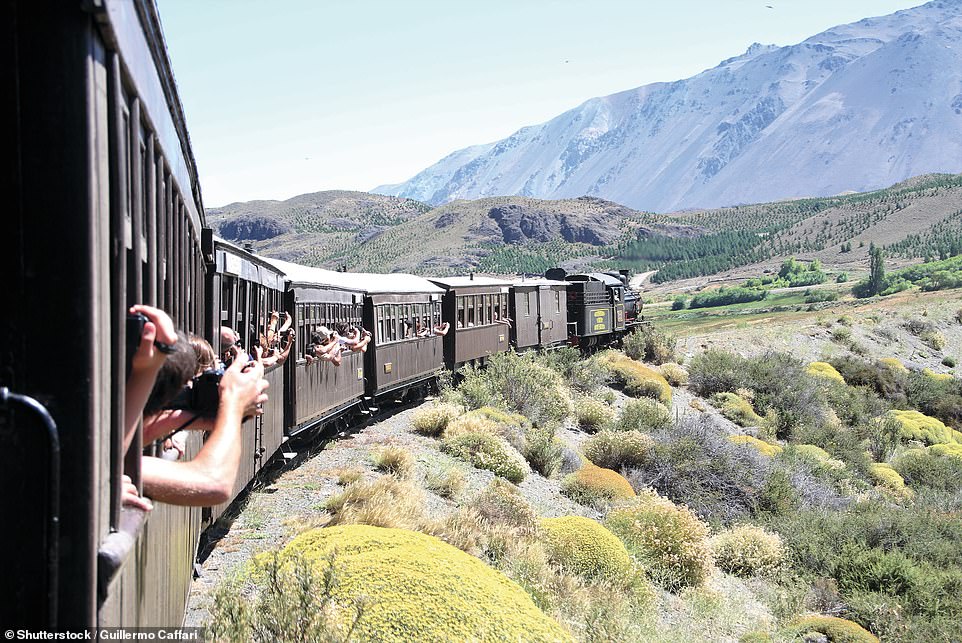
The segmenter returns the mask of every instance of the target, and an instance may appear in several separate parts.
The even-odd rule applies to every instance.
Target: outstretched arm
[[[249,363],[246,354],[240,354],[224,375],[220,385],[220,404],[214,427],[197,456],[189,462],[173,462],[145,456],[142,461],[142,472],[145,495],[159,501],[182,506],[211,506],[230,500],[237,474],[242,450],[242,424],[246,409],[251,405],[265,402],[267,398],[265,391],[269,384],[263,377],[263,365],[256,361]]]
[[[124,416],[124,450],[128,448],[133,438],[144,407],[149,397],[158,373],[166,358],[166,354],[157,349],[155,341],[172,346],[177,343],[177,336],[173,321],[164,311],[150,306],[136,305],[130,309],[130,313],[140,313],[147,317],[140,343],[131,361],[131,372],[126,385]]]

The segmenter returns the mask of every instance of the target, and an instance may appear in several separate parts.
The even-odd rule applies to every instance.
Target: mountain
[[[299,260],[311,256],[325,256],[339,248],[363,243],[383,233],[386,229],[417,217],[430,210],[431,206],[413,200],[354,191],[324,191],[300,195],[284,201],[264,200],[234,203],[217,208],[207,208],[206,213],[207,223],[223,238],[233,241],[252,241],[259,250],[268,250],[272,256],[287,260]]]
[[[504,140],[457,151],[402,184],[375,188],[373,192],[410,198],[433,204],[498,195],[517,195],[554,199],[593,195],[638,209],[662,212],[874,190],[922,173],[962,171],[962,1],[937,0],[919,7],[830,29],[793,46],[753,45],[745,52],[689,79],[649,85],[591,100],[543,124],[522,128]]]

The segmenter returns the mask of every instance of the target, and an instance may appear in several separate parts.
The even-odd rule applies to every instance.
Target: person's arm
[[[293,347],[295,340],[294,333],[289,333],[286,345],[278,357],[277,364],[280,365],[286,362],[289,355]]]
[[[164,311],[150,306],[136,305],[130,309],[130,313],[140,313],[146,316],[149,321],[145,322],[140,344],[132,358],[131,372],[126,384],[124,415],[124,451],[128,448],[133,438],[144,407],[151,393],[156,377],[166,358],[166,354],[157,348],[154,341],[173,346],[178,340],[173,321]]]
[[[197,456],[189,462],[174,462],[152,457],[143,457],[141,468],[145,495],[157,501],[184,506],[211,506],[225,502],[231,498],[238,471],[242,448],[242,424],[246,409],[253,404],[261,404],[269,398],[265,392],[269,385],[263,377],[263,365],[256,361],[248,363],[246,357],[238,356],[222,378],[220,386],[220,403],[214,427]]]
[[[177,409],[175,410],[166,410],[153,416],[144,419],[143,434],[143,441],[145,445],[165,437],[174,432],[183,429],[208,431],[213,428],[214,418],[204,418],[186,409]]]
[[[354,345],[353,350],[357,352],[366,352],[366,348],[370,341],[370,335],[364,335],[360,341]]]

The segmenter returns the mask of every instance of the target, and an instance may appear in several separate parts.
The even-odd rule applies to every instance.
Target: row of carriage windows
[[[375,306],[375,323],[377,328],[376,337],[378,344],[383,344],[421,337],[430,336],[434,328],[441,324],[441,305],[440,301],[402,304],[383,304]]]
[[[312,335],[317,332],[323,327],[334,332],[342,325],[347,326],[362,327],[362,310],[360,304],[350,303],[300,303],[296,305],[297,343],[300,347],[297,351],[302,355],[310,344]]]
[[[462,328],[489,325],[508,318],[508,293],[492,293],[490,294],[457,295],[457,327]]]

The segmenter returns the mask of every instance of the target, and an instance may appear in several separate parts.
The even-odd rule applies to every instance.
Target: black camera
[[[139,347],[145,326],[148,319],[146,316],[140,313],[128,313],[126,323],[126,372],[127,378],[129,378],[132,366],[132,359]]]
[[[181,392],[171,403],[167,408],[186,410],[203,417],[215,417],[219,406],[219,384],[224,373],[224,369],[208,369],[193,379],[190,385],[186,386]]]

